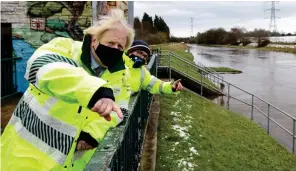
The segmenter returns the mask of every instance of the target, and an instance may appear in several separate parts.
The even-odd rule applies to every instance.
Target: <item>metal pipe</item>
[[[269,135],[270,132],[269,126],[270,124],[270,104],[268,104],[268,108],[267,117],[268,118],[267,123],[267,131]]]
[[[251,120],[254,120],[253,114],[254,106],[254,95],[252,95],[252,100],[251,113]]]
[[[249,106],[250,106],[252,105],[245,102],[234,97],[230,96],[231,98],[243,103]]]
[[[201,74],[201,96],[203,96],[203,71]]]
[[[228,93],[227,106],[228,111],[229,109],[230,103],[229,105],[230,101],[230,84],[228,84]]]
[[[131,1],[126,2],[128,3],[128,24],[132,26],[133,26],[134,22],[134,3],[135,2]]]
[[[296,120],[293,120],[293,141],[292,150],[294,154],[295,152],[295,146],[296,132]]]
[[[262,110],[255,106],[253,107],[257,110],[267,118],[268,118],[268,114],[264,113]]]

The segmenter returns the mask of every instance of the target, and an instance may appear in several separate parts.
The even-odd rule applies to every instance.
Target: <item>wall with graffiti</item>
[[[13,55],[15,57],[21,57],[22,59],[17,61],[17,72],[18,92],[24,92],[28,86],[28,84],[24,77],[26,66],[26,62],[38,47],[56,37],[64,37],[71,38],[75,40],[83,40],[83,30],[91,25],[92,19],[92,13],[91,2],[67,1],[40,1],[18,2],[16,1],[3,4],[0,5],[5,6],[4,13],[1,10],[1,14],[4,14],[4,21],[1,18],[1,22],[7,22],[12,23],[12,33]]]
[[[1,1],[1,23],[12,23],[12,33],[13,55],[15,57],[21,57],[22,59],[17,61],[17,74],[18,92],[23,92],[28,88],[28,83],[24,78],[27,61],[38,47],[56,37],[62,37],[71,38],[75,40],[83,40],[83,30],[91,25],[92,21],[92,5],[91,1],[17,1]],[[99,16],[104,15],[112,8],[120,8],[124,10],[127,17],[127,1],[96,1],[97,20]]]

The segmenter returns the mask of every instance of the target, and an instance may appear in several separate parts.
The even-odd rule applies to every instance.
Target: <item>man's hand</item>
[[[178,91],[182,91],[184,89],[181,83],[181,79],[178,80],[174,82],[173,81],[172,88],[173,90]]]
[[[76,150],[79,151],[88,150],[93,148],[95,147],[93,147],[84,141],[83,140],[79,140],[76,146]]]
[[[117,113],[118,117],[122,119],[123,117],[122,111],[120,109],[115,103],[112,99],[107,98],[103,98],[96,102],[96,103],[91,110],[91,111],[96,112],[102,117],[103,117],[108,121],[112,120],[111,119],[110,113],[113,111]]]

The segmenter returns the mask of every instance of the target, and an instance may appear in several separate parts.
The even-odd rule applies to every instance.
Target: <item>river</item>
[[[296,55],[287,53],[277,52],[262,51],[254,49],[243,49],[219,47],[209,47],[193,45],[189,45],[191,53],[194,55],[194,62],[200,62],[207,66],[222,66],[229,67],[243,71],[243,74],[223,74],[224,80],[241,88],[259,97],[264,99],[274,105],[296,118],[296,80],[295,76],[296,72]],[[292,149],[292,137],[287,133],[281,129],[272,122],[270,122],[270,134],[284,146],[290,150]],[[293,132],[293,120],[283,114],[272,107],[269,107],[269,115],[291,132]],[[236,100],[232,99],[230,101],[230,109],[236,112],[238,112],[249,118],[251,117],[252,107],[244,104]],[[250,104],[252,103],[252,96],[249,95],[231,86],[230,91],[230,95]],[[266,129],[268,124],[266,117],[262,115],[259,111],[253,108],[254,121]],[[254,100],[254,104],[260,109],[267,114],[268,112],[268,105],[255,97]],[[222,105],[226,105],[227,97],[219,98],[213,101]],[[224,90],[224,92],[227,92],[227,84]]]

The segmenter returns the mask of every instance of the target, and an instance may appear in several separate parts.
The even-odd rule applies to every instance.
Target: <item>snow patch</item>
[[[188,150],[190,150],[190,152],[195,153],[193,154],[199,155],[199,154],[195,148],[193,147],[192,147]]]
[[[180,114],[181,112],[172,111],[171,114],[173,116],[178,117],[182,116]]]
[[[184,139],[188,139],[189,138],[189,134],[187,133],[188,131],[188,127],[182,127],[178,125],[173,125],[172,128],[176,131],[177,131],[180,137],[184,137]]]
[[[183,169],[181,170],[184,171],[190,171],[194,170],[194,166],[197,166],[195,165],[194,164],[190,162],[185,160],[186,159],[180,159],[182,160],[178,160],[178,167]]]
[[[177,106],[179,103],[180,101],[181,103],[181,99],[180,99],[176,101],[173,106]]]

